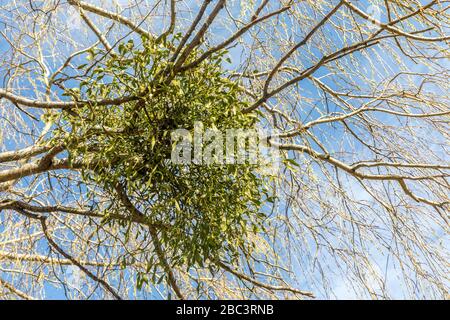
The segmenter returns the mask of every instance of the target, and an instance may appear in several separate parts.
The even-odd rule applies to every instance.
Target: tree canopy
[[[449,17],[446,1],[353,0],[295,0],[109,1],[50,0],[38,2],[7,1],[0,5],[0,72],[3,81],[0,91],[0,298],[38,299],[52,296],[78,298],[250,299],[255,298],[445,298],[448,294],[448,211],[449,207],[448,90]],[[213,152],[214,161],[172,162],[176,143],[173,133],[180,129],[195,148],[198,123],[210,133],[226,134],[229,130],[266,131],[267,148],[281,153],[275,167],[265,168],[251,161],[218,163],[225,155]],[[215,146],[228,147],[226,139],[215,137]],[[257,148],[254,140],[248,139],[246,147]]]

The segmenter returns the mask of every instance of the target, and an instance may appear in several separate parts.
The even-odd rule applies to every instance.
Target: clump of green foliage
[[[248,238],[263,228],[264,215],[260,211],[264,193],[262,177],[255,173],[255,165],[248,164],[204,165],[182,165],[169,162],[172,149],[171,132],[177,128],[193,129],[195,121],[201,121],[205,127],[213,127],[222,130],[229,128],[253,129],[256,123],[255,116],[239,112],[248,105],[243,101],[241,87],[228,79],[223,68],[224,52],[218,53],[194,68],[174,75],[170,58],[174,43],[143,39],[138,49],[132,40],[119,45],[119,54],[103,59],[101,63],[87,64],[79,67],[86,72],[79,88],[67,90],[66,94],[79,101],[94,101],[125,96],[136,96],[140,98],[120,105],[102,106],[93,103],[82,105],[73,112],[65,112],[62,119],[64,124],[61,136],[65,141],[72,159],[84,159],[85,163],[98,164],[84,172],[84,178],[94,182],[112,195],[112,202],[120,201],[114,195],[117,184],[122,185],[137,208],[144,213],[148,223],[163,226],[157,231],[172,266],[203,266],[205,262],[221,259],[231,260],[251,251],[252,243]],[[100,51],[93,50],[90,54],[93,61],[99,61]],[[196,50],[186,62],[193,61],[201,52]],[[111,208],[124,208],[117,204]]]

